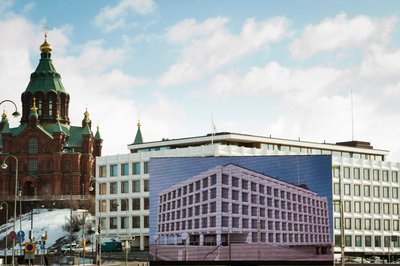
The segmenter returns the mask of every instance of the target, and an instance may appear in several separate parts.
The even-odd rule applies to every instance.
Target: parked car
[[[76,243],[71,243],[73,244],[66,244],[61,247],[60,251],[65,254],[65,253],[69,253],[71,251],[74,253],[83,251],[83,248],[78,246]]]
[[[113,241],[111,242],[103,242],[101,246],[101,251],[104,252],[121,252],[122,250],[122,246],[121,242]]]

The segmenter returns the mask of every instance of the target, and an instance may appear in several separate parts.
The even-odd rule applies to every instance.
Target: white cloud
[[[306,26],[300,38],[296,39],[290,46],[290,51],[293,57],[297,59],[305,59],[318,53],[323,52],[362,46],[372,42],[384,43],[388,42],[389,37],[393,30],[397,20],[393,17],[381,20],[373,19],[363,15],[357,16],[352,19],[348,19],[344,13],[340,13],[334,18],[327,18],[318,24],[314,25],[313,24]]]
[[[159,84],[164,86],[183,83],[197,80],[208,74],[218,70],[224,66],[233,62],[247,55],[255,53],[261,49],[268,47],[269,44],[279,41],[288,34],[287,24],[287,20],[281,17],[277,17],[266,21],[257,22],[252,18],[247,20],[243,26],[240,33],[236,35],[231,32],[225,27],[227,20],[222,18],[211,19],[206,21],[202,24],[197,24],[192,21],[185,21],[175,26],[167,32],[167,36],[171,41],[178,42],[186,41],[192,39],[189,43],[183,50],[181,59],[176,64],[172,65],[164,75],[159,79]],[[179,32],[183,37],[178,37]]]
[[[122,0],[115,6],[107,6],[101,9],[94,19],[94,25],[100,28],[105,32],[110,32],[117,29],[122,28],[125,26],[130,15],[138,14],[143,15],[149,14],[155,10],[156,4],[151,0]]]
[[[210,34],[218,34],[219,32],[223,33],[225,31],[224,27],[229,21],[229,19],[225,17],[218,17],[214,18],[208,19],[202,23],[198,24],[195,19],[187,19],[176,25],[167,30],[167,37],[170,42],[174,43],[178,43],[187,41],[192,38],[197,37],[202,37],[206,36]]]
[[[400,71],[400,49],[396,50],[390,51],[379,45],[371,45],[368,50],[363,59],[360,66],[360,77],[368,79],[387,78],[394,77],[398,80],[398,75]]]
[[[276,62],[271,62],[263,68],[253,67],[248,72],[241,76],[236,73],[216,76],[207,90],[207,94],[215,98],[223,97],[225,98],[233,96],[255,96],[277,94],[283,95],[290,100],[298,102],[307,102],[314,97],[327,93],[329,94],[341,88],[344,76],[347,75],[348,71],[325,67],[317,66],[304,69],[300,68],[290,68],[282,66]]]

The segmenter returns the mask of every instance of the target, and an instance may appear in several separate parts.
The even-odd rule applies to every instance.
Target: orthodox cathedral
[[[95,176],[95,156],[101,156],[102,142],[98,126],[95,135],[92,130],[92,125],[87,109],[83,114],[82,124],[75,126],[71,125],[69,115],[70,96],[62,84],[60,74],[56,71],[51,58],[52,47],[47,41],[47,33],[44,42],[40,47],[41,55],[39,63],[35,71],[31,74],[29,84],[21,96],[22,106],[22,116],[18,127],[10,128],[7,115],[4,111],[0,123],[0,159],[2,166],[0,173],[0,199],[13,203],[16,190],[20,200],[30,201],[55,202],[73,199],[89,199],[89,191],[91,179]]]

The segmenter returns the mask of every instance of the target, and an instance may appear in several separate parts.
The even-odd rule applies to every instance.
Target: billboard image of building
[[[187,261],[228,261],[232,260],[271,261],[288,260],[298,261],[317,260],[328,261],[333,259],[332,249],[331,208],[331,183],[330,156],[299,156],[281,157],[272,157],[172,158],[150,160],[151,199],[150,216],[150,252],[154,260]],[[204,170],[192,175],[194,168]]]

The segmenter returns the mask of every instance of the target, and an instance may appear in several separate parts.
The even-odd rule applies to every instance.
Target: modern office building
[[[317,154],[332,154],[333,176],[333,193],[334,207],[333,220],[335,252],[340,252],[341,228],[342,223],[344,227],[344,249],[347,254],[355,254],[360,255],[367,254],[386,255],[400,252],[398,238],[400,234],[399,227],[399,179],[400,163],[387,161],[388,151],[375,149],[368,142],[352,141],[333,144],[329,143],[320,143],[232,133],[219,133],[203,136],[175,139],[167,139],[151,142],[142,142],[141,134],[139,140],[127,146],[132,153],[99,157],[97,159],[97,186],[103,186],[96,191],[103,193],[97,195],[97,209],[102,206],[101,212],[97,212],[97,217],[102,219],[103,225],[103,233],[111,235],[115,235],[125,230],[136,237],[135,244],[144,250],[148,242],[148,223],[149,219],[148,200],[149,194],[147,185],[149,177],[147,163],[151,157],[229,156],[288,155]],[[340,215],[340,203],[342,203],[344,215]],[[121,208],[127,202],[127,210]]]
[[[299,186],[232,164],[223,166],[218,166],[162,191],[158,194],[157,238],[160,244],[181,244],[184,240],[186,245],[212,246],[225,245],[229,242],[234,243],[264,243],[288,246],[331,246],[330,236],[328,200],[307,189],[306,185]],[[180,237],[185,234],[189,236],[186,240]]]

